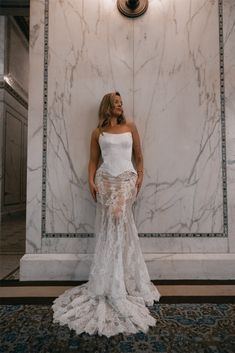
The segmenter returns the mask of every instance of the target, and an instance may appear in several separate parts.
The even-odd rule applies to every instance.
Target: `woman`
[[[126,120],[123,113],[121,95],[117,92],[105,94],[101,102],[99,112],[99,125],[92,133],[90,147],[90,159],[88,167],[89,185],[92,196],[97,205],[95,223],[96,245],[88,282],[82,285],[73,288],[66,291],[55,300],[52,307],[54,311],[53,321],[58,322],[62,325],[66,324],[79,334],[83,332],[102,335],[109,337],[119,333],[130,334],[140,331],[147,332],[149,327],[155,325],[156,320],[151,316],[146,305],[152,305],[154,300],[159,301],[160,293],[150,280],[141,250],[137,231],[133,217],[132,207],[143,181],[143,162],[139,134],[134,122]],[[136,170],[132,163],[132,150],[133,152],[136,166]],[[98,167],[101,156],[103,161]]]

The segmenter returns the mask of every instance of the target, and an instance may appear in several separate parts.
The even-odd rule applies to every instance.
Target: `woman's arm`
[[[98,141],[98,132],[96,128],[92,133],[91,135],[90,148],[90,159],[88,164],[88,168],[89,182],[92,181],[94,181],[95,174],[97,169],[100,156],[100,149]]]
[[[136,126],[134,122],[131,122],[132,133],[133,141],[133,147],[135,162],[138,174],[142,172],[143,174],[143,157],[141,148],[141,144],[139,134]]]
[[[90,190],[93,197],[96,202],[96,194],[97,190],[96,186],[94,182],[95,174],[98,166],[101,150],[100,152],[100,147],[98,141],[99,131],[98,133],[98,128],[94,130],[93,131],[91,135],[90,148],[90,159],[88,165],[88,175]]]
[[[132,121],[128,123],[131,128],[132,135],[133,139],[133,149],[135,162],[138,176],[136,184],[137,188],[137,195],[139,191],[142,184],[143,178],[143,171],[144,173],[143,167],[144,169],[143,162],[143,156],[142,152],[140,139],[138,131],[136,126],[134,122]]]

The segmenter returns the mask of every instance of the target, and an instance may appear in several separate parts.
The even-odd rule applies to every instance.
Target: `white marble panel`
[[[235,107],[235,88],[234,84],[235,70],[235,4],[233,0],[224,0],[224,50],[225,72],[225,92],[226,102],[225,106],[226,126],[227,170],[228,196],[228,221],[229,243],[229,247],[228,251],[234,253],[235,251],[235,180],[235,121],[234,117]]]
[[[91,232],[93,229],[95,205],[89,192],[87,166],[88,166],[91,131],[97,126],[98,118],[98,108],[103,95],[111,91],[118,90],[123,96],[127,116],[133,113],[132,85],[133,81],[133,23],[118,12],[116,6],[116,1],[95,1],[91,0],[83,1],[50,1],[49,14],[49,55],[50,59],[49,68],[48,104],[49,110],[48,120],[47,187],[47,215],[46,232]]]
[[[41,245],[41,211],[42,177],[42,135],[43,113],[43,80],[44,40],[44,2],[33,0],[30,3],[30,58],[29,89],[29,109],[28,132],[28,149],[27,172],[27,202],[26,225],[26,253],[34,253],[40,251]]]
[[[135,216],[139,232],[222,232],[222,196],[220,128],[218,32],[218,2],[213,0],[202,1],[150,0],[148,12],[141,18],[131,21],[118,14],[115,0],[57,2],[53,0],[50,4],[50,37],[48,151],[47,232],[89,232],[93,230],[95,206],[88,191],[87,178],[87,167],[90,131],[96,126],[98,105],[103,94],[114,89],[120,90],[123,96],[127,115],[134,115],[142,138],[146,169],[144,185],[135,206]],[[43,69],[43,19],[44,1],[32,0],[31,5],[31,39],[30,108],[28,162],[27,252],[40,254],[27,254],[21,260],[21,280],[76,280],[87,279],[94,246],[94,239],[61,238],[41,239],[41,189]],[[234,60],[235,54],[234,27],[235,7],[232,0],[224,0],[225,82],[228,177],[229,239],[197,238],[141,238],[140,242],[150,274],[152,279],[235,279],[234,254],[222,254],[235,251],[235,224],[234,131]]]
[[[145,15],[135,20],[134,27],[134,89],[135,93],[134,100],[136,122],[140,129],[142,139],[145,162],[145,178],[144,183],[135,212],[140,232],[177,232],[181,233],[204,232],[223,232],[221,159],[220,98],[219,71],[218,15],[218,2],[207,0],[190,1],[186,0],[177,1],[173,0],[158,1],[152,0],[149,4],[149,9]]]
[[[171,252],[178,253],[208,253],[208,248],[210,253],[227,253],[227,239],[221,238],[216,239],[214,238],[172,238],[162,238],[140,237],[140,242],[141,248],[143,253],[167,253]],[[95,238],[43,238],[42,243],[42,253],[73,253],[77,254],[94,253],[95,242]]]
[[[223,279],[235,279],[235,273],[234,268],[235,258],[235,254],[180,254],[145,254],[144,258],[151,278],[152,280],[163,279],[214,279],[218,280]],[[92,259],[92,255],[88,254],[25,254],[20,262],[20,281],[43,280],[87,280]]]

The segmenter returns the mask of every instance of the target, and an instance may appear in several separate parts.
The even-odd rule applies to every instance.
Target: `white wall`
[[[222,267],[226,259],[233,264],[235,235],[232,211],[234,207],[233,174],[233,151],[232,116],[234,112],[232,79],[234,54],[234,6],[232,0],[225,0],[223,6],[224,49],[219,47],[219,28],[218,7],[221,1],[151,0],[146,15],[133,20],[123,17],[118,11],[114,0],[88,1],[51,1],[48,10],[49,19],[48,44],[48,67],[44,43],[47,38],[47,29],[44,35],[44,4],[36,1],[31,1],[30,98],[28,165],[27,254],[21,261],[21,279],[48,278],[58,279],[59,271],[66,278],[78,278],[83,271],[75,266],[81,258],[67,255],[93,253],[95,239],[88,237],[93,231],[95,205],[89,192],[87,180],[90,134],[96,125],[98,105],[103,95],[110,91],[118,90],[122,94],[126,115],[134,119],[140,131],[144,155],[145,175],[143,186],[134,208],[134,213],[141,243],[152,277],[187,278],[235,278],[234,266]],[[222,145],[223,118],[221,114],[220,57],[224,52],[225,64],[226,124],[231,126]],[[61,263],[61,271],[48,270],[48,260],[50,264]],[[77,271],[62,272],[68,262],[73,263]],[[38,272],[28,267],[36,258],[40,265]],[[227,152],[227,166],[222,164],[222,150]],[[226,206],[227,189],[228,193],[228,213]],[[83,276],[87,276],[86,264]],[[47,94],[43,103],[43,92]],[[42,165],[45,173],[42,179]],[[42,254],[36,257],[31,254]]]

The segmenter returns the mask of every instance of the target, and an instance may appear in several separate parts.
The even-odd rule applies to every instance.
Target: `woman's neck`
[[[112,127],[117,125],[118,124],[117,117],[112,117],[110,120],[110,124]]]

